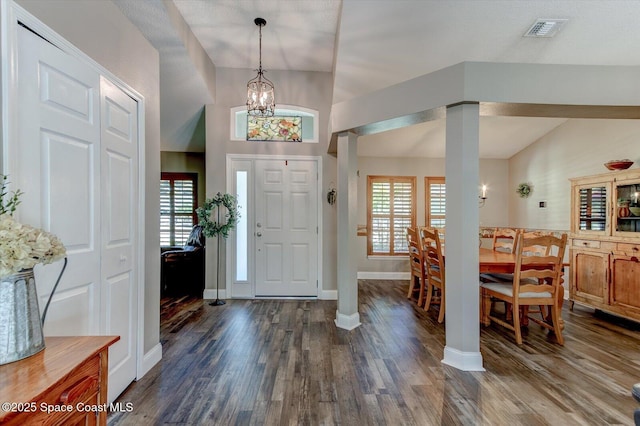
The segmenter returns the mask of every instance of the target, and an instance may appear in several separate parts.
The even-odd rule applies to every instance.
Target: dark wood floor
[[[360,425],[633,425],[632,414],[637,405],[631,396],[631,386],[640,380],[640,327],[635,323],[625,324],[576,305],[574,312],[564,309],[566,346],[557,345],[547,331],[532,323],[524,335],[524,345],[517,347],[512,333],[496,325],[481,329],[481,350],[487,372],[462,372],[442,364],[445,326],[437,323],[435,309],[426,313],[405,298],[407,281],[360,281],[359,297],[362,326],[350,332],[335,328],[336,301],[266,300],[228,300],[225,306],[213,307],[197,299],[164,299],[161,326],[163,358],[143,379],[131,385],[117,401],[134,403],[132,413],[110,413],[109,425],[197,425],[268,424],[312,425],[327,424]]]

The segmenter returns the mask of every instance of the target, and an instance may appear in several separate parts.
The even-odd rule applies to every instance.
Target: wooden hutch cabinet
[[[570,288],[571,307],[576,302],[640,322],[640,169],[633,169],[580,178],[571,179],[571,195],[572,199],[570,253],[572,281]]]

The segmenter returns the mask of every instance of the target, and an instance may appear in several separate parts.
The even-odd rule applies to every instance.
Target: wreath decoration
[[[522,199],[523,198],[528,198],[532,192],[532,188],[530,184],[526,183],[520,183],[517,188],[516,191]]]
[[[206,199],[203,205],[195,210],[199,220],[199,225],[202,226],[205,237],[213,237],[219,235],[226,239],[231,231],[234,229],[240,216],[238,209],[237,200],[235,196],[228,194],[222,194],[219,192],[212,198]],[[228,211],[223,215],[226,219],[226,223],[222,223],[220,217],[220,206],[223,206]],[[217,209],[217,220],[212,220],[212,213]]]

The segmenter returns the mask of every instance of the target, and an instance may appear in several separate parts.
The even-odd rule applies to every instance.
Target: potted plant
[[[49,304],[66,266],[66,249],[60,240],[53,234],[16,221],[12,216],[20,202],[21,191],[8,192],[7,176],[3,175],[0,196],[0,311],[3,315],[0,324],[0,339],[3,343],[0,347],[0,365],[22,359],[41,351],[45,346],[42,328]],[[46,304],[41,322],[33,268],[38,264],[48,264],[64,258],[65,262],[59,277]]]

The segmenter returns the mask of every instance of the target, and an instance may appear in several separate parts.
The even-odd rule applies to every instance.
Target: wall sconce
[[[487,194],[487,187],[486,185],[482,185],[482,189],[481,194],[479,197],[479,206],[480,208],[484,206],[487,198],[486,192]]]

